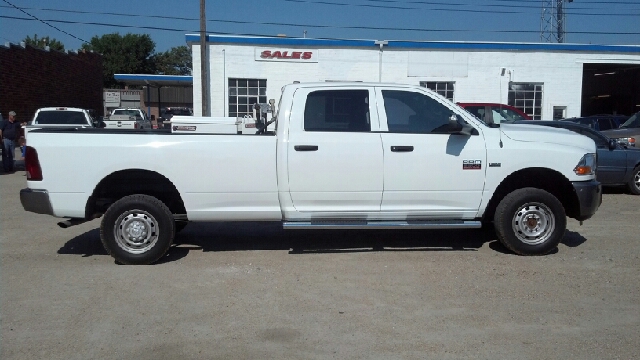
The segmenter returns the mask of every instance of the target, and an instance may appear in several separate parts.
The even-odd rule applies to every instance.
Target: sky
[[[282,34],[291,37],[346,39],[441,41],[539,42],[547,42],[540,37],[543,2],[555,4],[558,0],[280,0],[206,0],[207,34],[275,35]],[[93,37],[111,33],[149,34],[155,43],[157,52],[167,51],[173,47],[186,45],[185,34],[199,32],[200,0],[112,0],[106,1],[84,0],[0,0],[0,45],[9,42],[17,44],[28,36],[48,36],[62,42],[67,50],[76,50]],[[565,0],[565,42],[585,44],[623,44],[640,45],[640,0],[576,0],[570,3]]]

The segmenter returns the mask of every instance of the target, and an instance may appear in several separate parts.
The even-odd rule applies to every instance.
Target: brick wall
[[[98,115],[102,114],[103,105],[102,96],[103,83],[102,64],[102,57],[94,53],[68,53],[53,51],[46,51],[29,46],[23,47],[12,44],[8,47],[0,46],[0,110],[5,118],[11,110],[16,111],[18,121],[28,121],[32,119],[36,110],[42,107],[76,107],[95,110]]]

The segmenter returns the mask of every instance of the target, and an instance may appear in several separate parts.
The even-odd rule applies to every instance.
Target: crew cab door
[[[403,89],[376,87],[384,157],[384,187],[381,211],[411,218],[474,218],[480,205],[485,182],[486,158],[485,141],[480,127],[476,124],[470,123],[472,131],[470,136],[452,132],[449,121],[452,115],[460,120],[462,117],[453,106],[446,104],[435,95],[415,89]]]
[[[376,111],[370,111],[373,87],[332,87],[325,89],[315,87],[311,89],[300,88],[295,93],[290,119],[287,150],[287,165],[289,192],[295,212],[306,212],[311,218],[354,218],[379,213],[383,186],[383,157],[380,133],[372,132],[380,129]]]

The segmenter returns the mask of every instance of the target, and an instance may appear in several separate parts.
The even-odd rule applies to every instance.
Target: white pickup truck
[[[90,114],[88,110],[71,107],[45,107],[37,110],[33,119],[29,122],[25,128],[25,137],[28,137],[28,133],[34,129],[52,127],[80,128],[95,127],[97,126]]]
[[[278,221],[286,229],[446,229],[476,228],[493,223],[501,243],[516,253],[526,255],[546,254],[557,246],[564,234],[567,216],[582,221],[594,215],[602,200],[600,183],[595,180],[596,146],[591,139],[567,130],[537,126],[506,124],[488,125],[446,99],[422,87],[379,83],[315,83],[285,85],[273,121],[277,121],[275,131],[258,131],[260,135],[242,135],[242,119],[216,120],[207,126],[207,119],[188,117],[192,123],[173,122],[171,131],[118,131],[84,129],[79,131],[44,129],[33,131],[26,154],[27,188],[19,192],[24,210],[70,218],[60,226],[68,226],[102,216],[101,239],[107,251],[119,262],[127,264],[149,264],[162,257],[185,222]]]
[[[130,108],[124,109],[114,109],[109,117],[104,118],[105,127],[108,129],[151,129],[152,125],[150,120],[147,116],[145,112],[140,109]]]

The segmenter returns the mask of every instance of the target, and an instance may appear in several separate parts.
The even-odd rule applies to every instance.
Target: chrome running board
[[[283,223],[283,229],[461,229],[482,228],[481,221],[449,220],[409,221],[362,221],[356,220],[354,221],[288,221]]]

